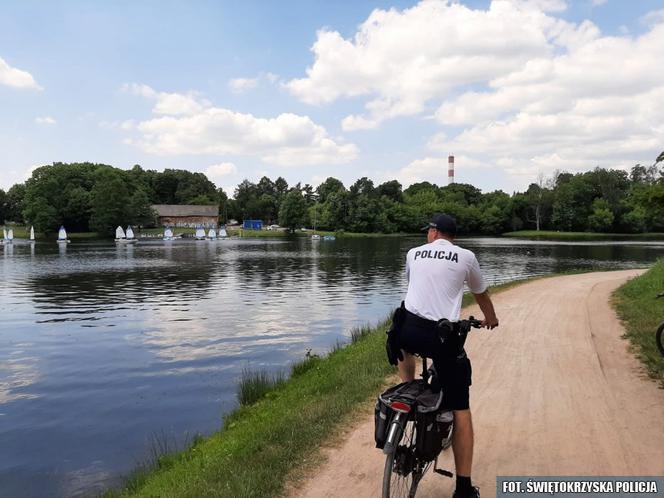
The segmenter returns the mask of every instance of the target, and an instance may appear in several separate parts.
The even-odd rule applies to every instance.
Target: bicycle
[[[664,357],[664,321],[659,326],[656,332],[656,343],[660,352]],[[657,295],[657,298],[661,298],[664,297],[664,292],[662,292]]]
[[[380,395],[376,407],[376,446],[383,449],[386,459],[384,469],[382,488],[382,498],[414,497],[421,480],[433,464],[434,472],[449,477],[454,476],[451,472],[437,468],[438,455],[451,446],[453,433],[453,415],[451,410],[439,410],[443,395],[442,390],[433,390],[431,386],[439,385],[434,365],[427,367],[427,357],[422,357],[423,365],[421,379],[399,384],[390,388]],[[482,322],[471,317],[467,320],[462,320],[448,330],[453,330],[462,336],[461,345],[471,328],[480,328]],[[442,321],[442,326],[453,325],[449,322]]]

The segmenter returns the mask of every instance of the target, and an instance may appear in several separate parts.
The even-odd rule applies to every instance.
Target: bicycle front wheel
[[[664,356],[664,321],[658,328],[656,334],[656,340],[657,346],[661,354]]]
[[[414,453],[415,447],[415,422],[409,421],[404,430],[401,438],[394,451],[386,456],[386,460],[384,470],[382,492],[382,498],[414,498],[415,494],[420,481],[429,465],[428,463],[423,465],[419,462]]]

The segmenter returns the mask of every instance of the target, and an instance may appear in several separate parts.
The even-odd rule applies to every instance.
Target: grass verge
[[[503,233],[503,237],[526,238],[530,239],[580,241],[591,240],[664,240],[664,233],[655,232],[651,233],[631,234],[598,233],[584,232],[569,232],[547,231],[524,230],[520,231]]]
[[[377,395],[386,382],[386,377],[396,370],[387,363],[385,355],[385,331],[389,322],[385,321],[374,327],[366,326],[351,330],[351,345],[337,343],[325,358],[308,352],[303,360],[292,365],[290,378],[283,382],[265,374],[246,372],[243,376],[262,385],[260,389],[239,387],[239,397],[247,395],[247,403],[225,417],[222,429],[208,438],[197,440],[190,449],[177,454],[158,457],[152,469],[137,471],[119,492],[107,492],[106,497],[198,497],[202,496],[247,497],[272,497],[281,495],[287,480],[299,478],[320,459],[320,446],[349,425],[352,416],[366,408],[367,401]],[[500,292],[534,279],[528,279],[491,287],[492,293]],[[473,297],[468,295],[464,297],[464,307],[472,302]]]
[[[613,297],[613,304],[619,316],[623,320],[626,330],[625,337],[630,341],[632,350],[637,357],[645,366],[650,376],[661,383],[664,388],[664,359],[657,349],[655,341],[655,332],[658,326],[664,319],[664,298],[657,299],[656,295],[660,292],[664,292],[664,259],[660,259],[648,272],[629,281],[614,292]]]

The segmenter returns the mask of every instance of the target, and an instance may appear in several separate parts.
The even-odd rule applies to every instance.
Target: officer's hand
[[[489,318],[485,318],[482,322],[482,327],[488,328],[489,329],[493,329],[497,327],[498,327],[499,323],[498,318],[494,316],[494,317]]]

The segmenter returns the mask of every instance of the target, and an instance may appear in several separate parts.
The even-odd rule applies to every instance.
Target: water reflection
[[[193,432],[210,432],[218,427],[222,413],[235,406],[234,385],[244,366],[284,369],[311,348],[323,354],[338,340],[345,340],[351,327],[381,319],[402,298],[405,289],[404,260],[407,249],[423,242],[423,238],[340,239],[317,243],[301,238],[292,240],[230,240],[215,242],[153,241],[130,245],[96,242],[61,245],[46,243],[3,248],[0,270],[5,285],[0,286],[0,313],[3,317],[0,344],[0,496],[78,496],[114,483],[146,455],[146,439],[161,429],[180,441]],[[521,242],[499,239],[465,239],[460,242],[476,252],[490,282],[497,283],[517,278],[577,268],[618,268],[652,262],[664,253],[662,244],[561,243]]]

